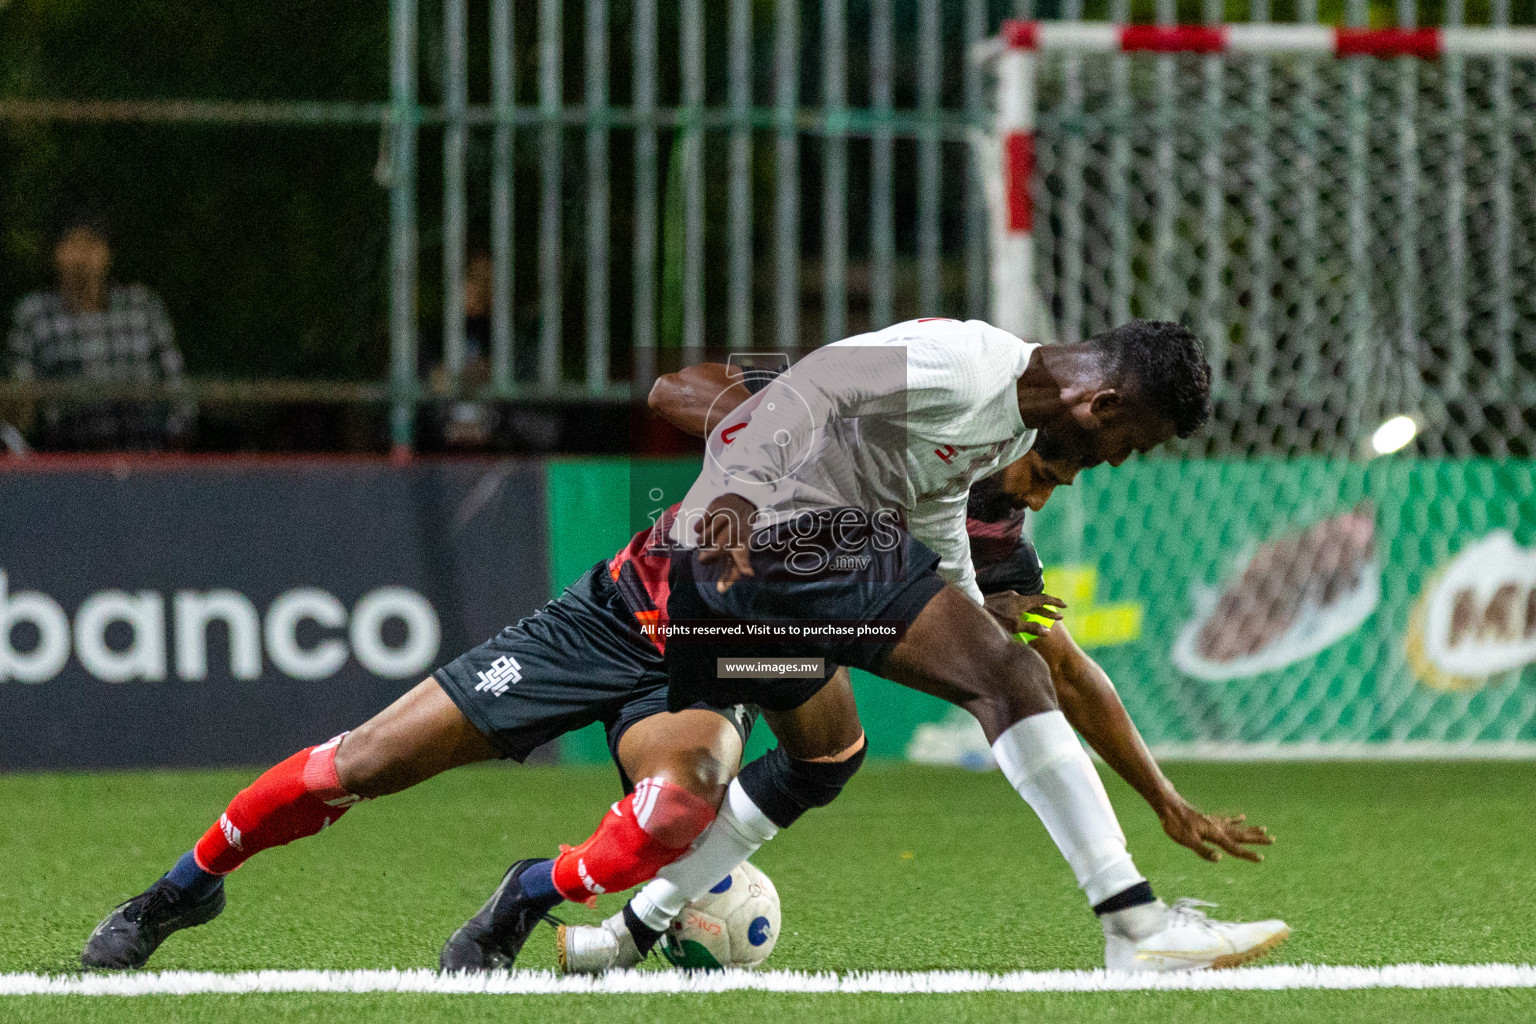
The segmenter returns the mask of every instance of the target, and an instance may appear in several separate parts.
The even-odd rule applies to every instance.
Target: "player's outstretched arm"
[[[648,396],[649,408],[682,431],[698,437],[706,437],[722,419],[749,397],[749,391],[742,382],[739,371],[733,374],[729,365],[717,363],[703,363],[661,376],[655,382]]]
[[[1245,815],[1225,816],[1205,813],[1188,802],[1160,769],[1120,700],[1112,682],[1102,668],[1081,650],[1062,622],[1031,644],[1049,666],[1062,712],[1095,751],[1151,805],[1168,835],[1175,841],[1214,863],[1224,851],[1244,860],[1259,862],[1263,855],[1249,847],[1269,845],[1274,841],[1265,828],[1247,824]]]

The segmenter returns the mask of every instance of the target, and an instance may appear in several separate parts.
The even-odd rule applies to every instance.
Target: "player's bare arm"
[[[1048,595],[1022,595],[1009,591],[987,595],[987,606],[1006,631],[1035,634],[1031,644],[1050,668],[1062,712],[1095,752],[1149,803],[1170,838],[1210,861],[1219,861],[1223,851],[1250,862],[1261,862],[1263,855],[1247,847],[1273,844],[1273,838],[1264,827],[1246,824],[1246,815],[1221,815],[1205,813],[1186,800],[1162,771],[1124,707],[1111,680],[1098,663],[1082,651],[1053,607],[1064,608],[1065,603]],[[1057,621],[1048,626],[1032,619],[1030,615]]]
[[[726,415],[749,397],[750,393],[742,382],[740,372],[723,363],[702,363],[659,377],[648,395],[648,406],[655,412],[683,431],[698,437],[706,436]]]
[[[1063,713],[1096,753],[1147,801],[1172,839],[1210,861],[1220,860],[1222,851],[1255,863],[1264,857],[1247,847],[1269,845],[1274,841],[1265,828],[1246,824],[1246,815],[1208,815],[1186,800],[1162,771],[1124,707],[1111,680],[1101,667],[1082,651],[1063,622],[1030,644],[1049,664]]]
[[[712,501],[696,528],[700,542],[699,560],[702,564],[721,567],[722,574],[717,584],[718,592],[723,593],[741,577],[753,575],[748,546],[754,517],[758,509],[749,501],[737,494],[724,494]]]

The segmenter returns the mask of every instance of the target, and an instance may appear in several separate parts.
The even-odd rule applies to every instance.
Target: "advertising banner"
[[[1464,756],[1536,756],[1536,538],[1536,465],[1522,461],[1381,459],[1365,463],[1324,460],[1181,461],[1149,459],[1122,467],[1094,469],[1033,518],[1035,540],[1048,572],[1089,572],[1098,584],[1086,608],[1091,618],[1106,604],[1135,609],[1139,628],[1110,637],[1083,636],[1081,602],[1067,612],[1066,623],[1109,673],[1146,738],[1165,754],[1244,757],[1457,755]]]
[[[449,659],[542,604],[547,588],[542,466],[519,462],[439,462],[400,467],[363,460],[86,461],[0,472],[0,770],[266,763],[358,724]]]
[[[1045,567],[1045,591],[1067,601],[1066,624],[1079,644],[1107,670],[1140,729],[1165,757],[1536,756],[1536,465],[1518,461],[1385,459],[1362,463],[1316,459],[1231,461],[1146,459],[1084,474],[1027,522]],[[634,530],[637,504],[593,498],[643,492],[660,505],[681,495],[696,474],[696,460],[630,465],[621,459],[551,464],[551,562],[568,578],[622,545]],[[872,755],[986,767],[991,755],[972,719],[933,699],[856,672],[855,685]],[[570,757],[600,759],[606,753],[597,736],[565,747]]]

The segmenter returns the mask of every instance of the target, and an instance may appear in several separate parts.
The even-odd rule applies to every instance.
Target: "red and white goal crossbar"
[[[1190,53],[1309,54],[1390,58],[1406,56],[1432,59],[1447,55],[1484,56],[1536,56],[1536,29],[1488,28],[1358,28],[1280,24],[1187,25],[1119,25],[1107,23],[1005,21],[1002,28],[1001,40],[1008,49],[1040,51]]]
[[[991,271],[993,323],[1024,337],[1038,337],[1032,253],[1035,98],[1034,55],[1046,51],[1075,53],[1232,54],[1436,59],[1442,56],[1536,58],[1536,28],[1358,28],[1285,24],[1178,25],[1129,25],[1071,21],[1034,22],[1005,20],[999,38],[986,43],[977,56],[997,60],[998,96],[995,132],[1001,148],[1002,203],[993,211],[995,252]]]

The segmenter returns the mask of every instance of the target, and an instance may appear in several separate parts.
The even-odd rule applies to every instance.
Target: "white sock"
[[[1151,902],[1100,915],[1100,921],[1106,935],[1116,935],[1138,942],[1160,931],[1168,924],[1168,907],[1161,899]]]
[[[654,930],[663,932],[681,912],[685,904],[710,890],[777,833],[778,827],[763,813],[746,793],[738,780],[733,780],[718,815],[685,855],[662,868],[654,879],[630,900],[630,906],[641,921]]]
[[[1092,907],[1146,879],[1136,870],[1100,777],[1063,714],[1058,710],[1026,717],[1001,734],[991,746],[997,761],[1010,783],[1039,816],[1077,878]]]

